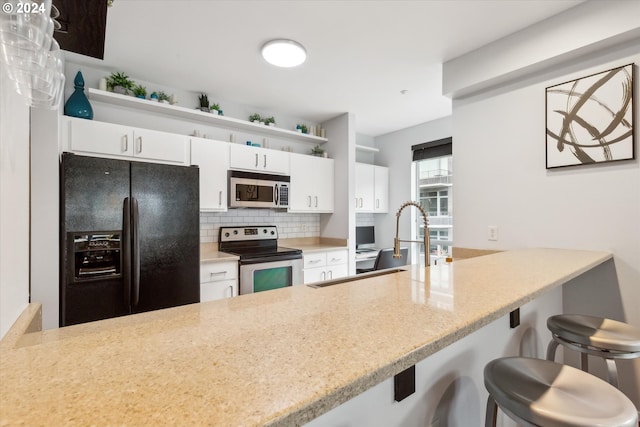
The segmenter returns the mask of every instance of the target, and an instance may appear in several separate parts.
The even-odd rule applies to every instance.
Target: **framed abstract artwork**
[[[623,66],[546,88],[546,169],[561,167],[635,159],[634,122],[634,63]]]

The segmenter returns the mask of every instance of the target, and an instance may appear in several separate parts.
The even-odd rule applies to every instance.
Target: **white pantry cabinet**
[[[200,286],[200,302],[204,302],[238,296],[238,287],[237,276],[238,266],[236,261],[216,261],[201,263]]]
[[[63,150],[81,154],[103,157],[182,165],[189,165],[189,142],[188,137],[181,135],[84,119],[65,117],[63,119]]]
[[[336,279],[348,276],[348,249],[336,249],[334,250],[303,253],[303,278],[304,284],[314,283],[315,282]]]
[[[383,213],[388,212],[388,168],[386,167],[360,163],[356,163],[355,170],[355,184],[356,193],[355,204],[356,212],[364,212]]]
[[[191,138],[191,165],[199,165],[200,173],[199,177],[200,189],[200,211],[227,211],[227,195],[228,189],[227,180],[228,158],[229,158],[228,149],[229,144],[223,141],[219,141],[200,138]]]
[[[286,175],[289,175],[289,153],[285,152],[268,149],[237,144],[230,144],[229,163],[231,169],[244,170],[254,172],[262,172]]]
[[[290,193],[289,212],[308,212],[331,213],[334,209],[334,160],[320,157],[292,153],[290,156],[290,185],[291,189]]]

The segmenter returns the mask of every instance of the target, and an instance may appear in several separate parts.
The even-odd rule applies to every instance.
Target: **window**
[[[432,265],[437,257],[451,256],[453,240],[453,231],[452,220],[453,216],[452,201],[453,196],[452,173],[452,138],[431,142],[412,147],[414,163],[413,169],[416,193],[414,198],[423,208],[427,214],[429,225],[430,246],[429,251]],[[415,215],[415,233],[414,240],[422,240],[424,236],[424,227],[421,215]],[[424,260],[424,250],[420,244],[420,259]]]

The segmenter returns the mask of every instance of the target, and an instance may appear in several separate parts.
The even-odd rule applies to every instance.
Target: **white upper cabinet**
[[[289,173],[289,153],[285,152],[237,144],[230,144],[229,166],[232,169],[288,175]]]
[[[289,212],[310,212],[331,213],[334,209],[334,160],[320,157],[298,154],[290,154],[290,197]]]
[[[388,168],[386,167],[360,163],[356,163],[355,172],[356,186],[355,184],[356,193],[355,204],[356,212],[364,212],[383,213],[388,212]]]
[[[199,177],[200,187],[200,211],[227,211],[227,174],[229,153],[228,152],[228,143],[221,141],[191,137],[191,165],[199,165],[200,173]]]
[[[373,212],[374,204],[374,171],[373,166],[368,164],[356,163],[355,168],[355,194],[356,198],[355,203],[356,212]]]
[[[374,213],[384,213],[388,212],[388,208],[389,202],[388,198],[389,184],[389,171],[387,167],[379,166],[374,166]]]
[[[96,121],[67,117],[63,117],[63,150],[83,154],[105,157],[183,165],[189,165],[189,142],[186,136]]]

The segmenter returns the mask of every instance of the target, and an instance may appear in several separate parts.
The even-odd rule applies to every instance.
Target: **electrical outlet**
[[[488,240],[491,241],[498,241],[498,226],[488,226]]]
[[[306,224],[302,224],[302,228],[301,226],[302,232],[306,232],[307,230],[307,226]]]

